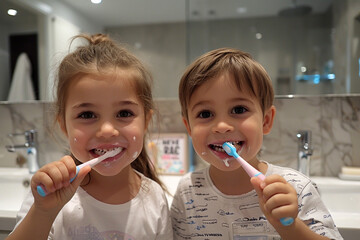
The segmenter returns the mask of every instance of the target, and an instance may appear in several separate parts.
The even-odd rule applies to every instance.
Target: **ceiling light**
[[[236,12],[239,14],[243,14],[247,12],[247,8],[245,7],[240,7],[236,9]]]
[[[12,16],[16,16],[17,14],[17,10],[13,9],[9,9],[8,11],[8,15]]]
[[[262,40],[262,34],[260,33],[256,33],[255,35],[256,39],[260,40],[261,38]]]
[[[90,1],[94,4],[98,4],[102,2],[102,0],[92,0]]]

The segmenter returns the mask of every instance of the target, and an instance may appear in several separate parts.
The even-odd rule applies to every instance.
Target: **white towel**
[[[32,67],[31,69],[31,63],[26,53],[21,53],[18,58],[16,64],[13,76],[9,94],[8,97],[8,101],[15,102],[19,102],[29,100],[35,100],[35,96],[32,83],[31,76]]]

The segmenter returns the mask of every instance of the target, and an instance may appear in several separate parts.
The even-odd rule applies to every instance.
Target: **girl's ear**
[[[191,137],[191,131],[190,126],[188,122],[184,116],[182,119],[185,126],[187,130],[189,136]]]
[[[151,120],[152,118],[152,116],[154,112],[152,109],[146,114],[145,119],[145,131],[146,131]]]
[[[276,110],[275,106],[272,105],[265,113],[263,123],[263,134],[265,135],[269,134],[272,128],[274,119],[275,118]]]
[[[65,120],[63,118],[57,117],[57,121],[63,133],[67,136],[68,136],[65,124]]]

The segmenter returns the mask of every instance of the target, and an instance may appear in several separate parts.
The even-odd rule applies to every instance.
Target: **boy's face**
[[[227,171],[239,168],[240,164],[232,158],[229,161],[229,167],[225,167],[224,160],[230,158],[222,149],[222,144],[227,141],[232,142],[239,152],[242,148],[241,156],[250,163],[256,160],[256,156],[261,147],[263,139],[263,135],[269,133],[271,129],[275,112],[275,107],[270,108],[264,115],[261,109],[258,99],[245,92],[240,92],[236,86],[231,75],[226,73],[208,81],[196,89],[190,99],[188,109],[188,120],[183,119],[188,132],[192,139],[195,150],[200,157],[218,169]]]

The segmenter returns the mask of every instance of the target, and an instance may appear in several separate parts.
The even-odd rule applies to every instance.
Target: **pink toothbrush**
[[[227,142],[224,142],[222,146],[225,151],[228,155],[233,157],[241,164],[243,168],[247,173],[250,177],[257,177],[261,179],[263,181],[265,178],[265,176],[259,171],[252,166],[241,157],[239,155],[236,151],[236,149],[231,143]],[[284,217],[286,218],[281,218],[280,221],[284,226],[288,226],[292,224],[294,221],[295,220],[291,217]]]
[[[106,152],[105,154],[98,157],[76,166],[76,175],[71,179],[70,180],[71,183],[76,177],[81,168],[82,168],[88,165],[91,167],[93,167],[102,161],[110,157],[112,157],[116,155],[122,151],[122,148],[119,147],[111,151]],[[45,190],[44,191],[44,186],[40,185],[38,185],[37,188],[37,192],[38,192],[40,196],[45,197],[47,194]]]

